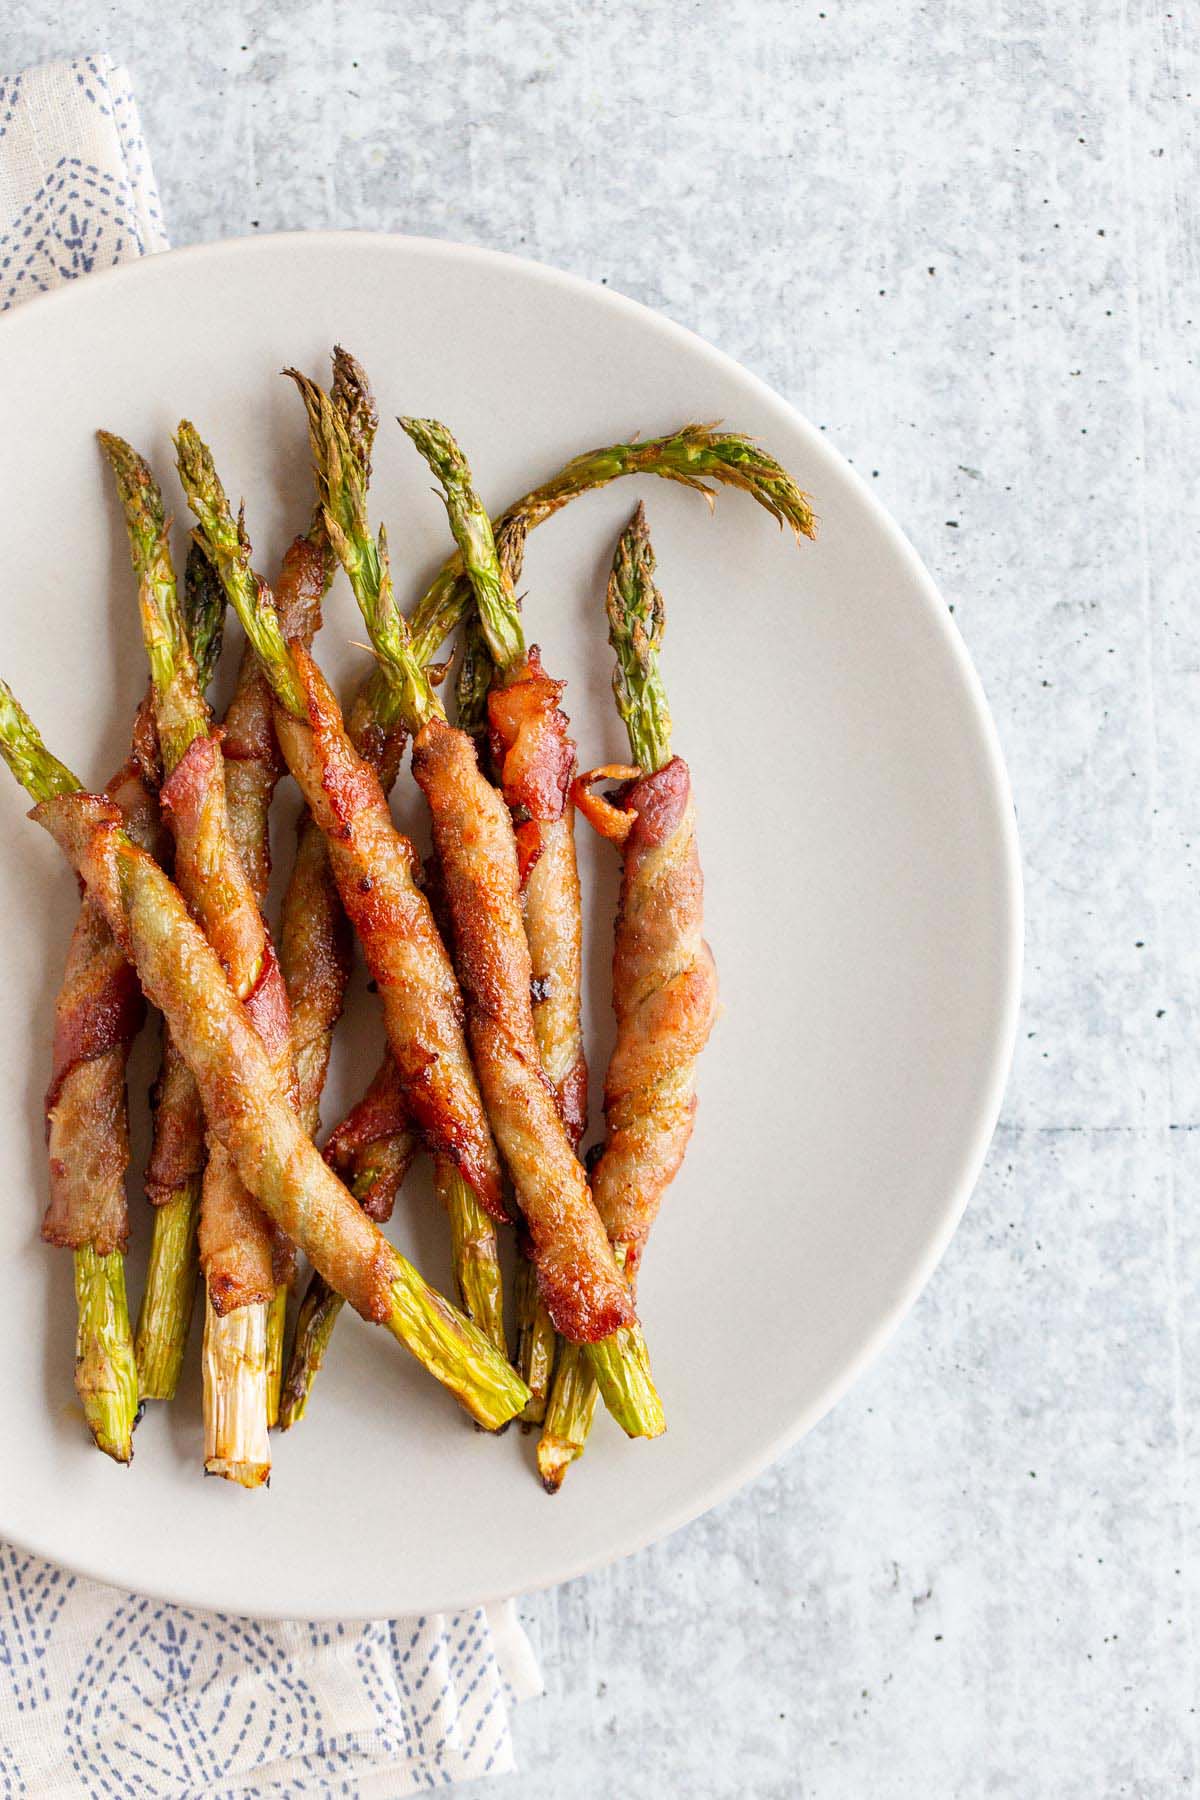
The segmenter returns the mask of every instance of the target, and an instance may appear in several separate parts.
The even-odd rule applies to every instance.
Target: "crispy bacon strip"
[[[703,882],[695,836],[695,812],[688,766],[678,755],[656,771],[630,782],[617,809],[624,821],[622,881],[613,960],[613,1000],[618,1036],[605,1079],[606,1141],[592,1176],[593,1195],[612,1242],[626,1250],[626,1270],[633,1277],[662,1198],[683,1160],[694,1122],[696,1061],[709,1036],[717,1013],[717,978],[711,951],[702,936]],[[577,804],[592,818],[590,782],[611,771],[592,771],[575,782]]]
[[[472,1047],[494,1127],[519,1196],[534,1246],[541,1292],[557,1328],[575,1341],[594,1341],[635,1320],[634,1309],[588,1192],[586,1179],[563,1129],[550,1083],[542,1071],[530,1000],[532,969],[521,916],[518,867],[510,818],[501,796],[481,775],[470,739],[435,716],[419,732],[413,746],[413,772],[429,803],[436,846],[452,919]]]
[[[140,985],[95,902],[84,894],[56,1004],[51,1081],[44,1101],[51,1190],[41,1229],[46,1242],[74,1249],[90,1246],[101,1256],[125,1249],[129,1232],[125,1180],[129,1151],[125,1074],[130,1047],[141,1026],[145,1011]],[[107,792],[119,809],[131,836],[147,850],[154,850],[160,836],[156,803],[135,759],[131,757],[110,781]]]
[[[531,958],[534,1026],[542,1065],[554,1088],[571,1145],[577,1147],[586,1125],[588,1076],[580,1015],[582,972],[581,902],[570,791],[577,756],[559,700],[565,685],[545,675],[537,646],[531,646],[524,661],[504,680],[492,686],[488,699],[491,753],[501,790],[514,820],[524,920]]]
[[[362,945],[382,1000],[390,1046],[408,1113],[429,1149],[454,1161],[494,1219],[505,1220],[499,1165],[463,1033],[462,1001],[449,959],[417,880],[413,847],[396,832],[378,775],[350,744],[335,697],[300,640],[288,646],[308,711],[303,720],[276,706],[276,730],[286,758],[325,837],[338,892]]]
[[[352,945],[350,927],[337,893],[324,836],[306,808],[297,824],[296,852],[282,907],[279,953],[292,1009],[292,1037],[301,1117],[309,1136],[315,1136],[319,1125],[320,1103],[330,1057],[334,1030],[340,1017],[350,973]]]
[[[285,1092],[294,1093],[288,1001],[282,975],[259,907],[244,873],[228,822],[223,760],[217,733],[195,738],[162,787],[160,801],[176,840],[176,878],[190,900],[200,925],[244,997],[247,1012],[259,1031],[277,1080]],[[201,1261],[214,1311],[223,1315],[241,1306],[270,1301],[278,1279],[274,1259],[276,1236],[244,1187],[229,1156],[220,1144],[213,1144],[205,1173],[199,1237]]]

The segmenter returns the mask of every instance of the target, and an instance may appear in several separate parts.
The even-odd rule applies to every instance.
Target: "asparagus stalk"
[[[366,1318],[382,1324],[488,1428],[497,1429],[518,1412],[528,1396],[522,1382],[480,1331],[431,1287],[363,1214],[306,1137],[290,1102],[278,1085],[264,1046],[230,987],[214,951],[191,918],[181,895],[155,862],[122,831],[110,803],[86,794],[76,777],[50,753],[8,686],[0,681],[0,755],[37,804],[34,817],[52,833],[98,900],[112,930],[136,968],[148,998],[162,1010],[198,1083],[207,1115],[220,1140],[231,1150],[244,1180],[269,1214]]]
[[[563,839],[558,855],[545,859],[555,867],[543,874],[543,823],[532,817],[525,792],[507,798],[516,819],[518,808],[525,819],[522,829],[535,835],[532,885],[528,865],[522,872],[522,896],[535,980],[541,994],[534,1016],[543,1069],[560,1098],[560,1109],[576,1147],[583,1130],[587,1080],[580,1021],[581,960],[579,954],[582,926],[572,818],[568,813],[554,822]],[[517,1338],[516,1367],[530,1389],[530,1399],[520,1418],[525,1432],[543,1421],[559,1341],[550,1314],[539,1292],[529,1239],[519,1232],[514,1304]],[[456,691],[458,724],[479,743],[482,766],[489,723],[489,693],[499,673],[477,608],[472,607],[463,621]],[[495,533],[495,548],[503,582],[514,594],[523,561],[528,525],[519,513]],[[564,1011],[579,1048],[574,1059],[568,1043],[564,1057],[560,1016]],[[563,958],[563,938],[573,928],[576,939],[571,955]],[[572,1081],[579,1097],[574,1109],[563,1103]],[[530,722],[540,734],[547,722],[540,715]],[[548,991],[556,986],[566,987],[565,997]],[[529,670],[518,659],[509,671]]]
[[[205,1174],[200,1211],[211,1209],[220,1230],[220,1273],[210,1267],[204,1339],[205,1469],[254,1488],[269,1476],[270,1350],[271,1241],[267,1221],[246,1201],[224,1147],[214,1145]],[[133,562],[139,578],[139,608],[153,687],[160,748],[166,777],[174,776],[199,740],[209,741],[211,714],[201,690],[176,589],[161,498],[147,464],[123,439],[100,433],[125,511]],[[262,920],[230,835],[219,750],[213,745],[213,774],[195,777],[207,788],[178,843],[179,861],[192,903],[221,946],[231,980],[244,1000],[258,985],[269,949]],[[237,1297],[230,1306],[225,1284]]]
[[[689,424],[672,433],[640,442],[619,443],[583,453],[564,466],[557,474],[510,505],[495,520],[496,533],[518,520],[529,530],[542,523],[575,497],[626,475],[653,475],[691,487],[702,494],[711,510],[716,503],[712,482],[746,491],[782,526],[790,528],[798,538],[815,536],[816,523],[809,498],[775,459],[746,435],[721,431],[713,424]],[[412,651],[419,662],[427,662],[470,611],[473,593],[465,572],[465,558],[461,547],[443,566],[411,615]]]
[[[173,1399],[182,1368],[199,1270],[197,1236],[204,1158],[204,1120],[193,1078],[164,1031],[161,1071],[156,1085],[154,1143],[145,1185],[153,1204],[152,1240],[134,1342],[141,1399]],[[185,631],[192,653],[201,694],[207,689],[220,654],[225,610],[224,594],[199,546],[191,545],[187,559],[182,603]]]
[[[436,421],[401,419],[402,426],[440,480],[451,526],[475,599],[480,625],[491,657],[503,680],[525,667],[527,653],[511,573],[501,564],[488,514],[476,494],[466,460],[450,433]],[[649,1358],[640,1327],[633,1323],[607,1339],[586,1346],[583,1352],[599,1384],[609,1410],[630,1436],[656,1436],[664,1429],[662,1410],[650,1375]]]
[[[373,539],[367,521],[369,462],[333,398],[295,370],[289,370],[306,407],[320,505],[329,539],[347,573],[370,628],[398,647],[402,642],[403,622],[394,598],[384,529]],[[449,1218],[456,1285],[465,1309],[499,1348],[504,1349],[503,1290],[495,1228],[470,1186],[446,1159],[438,1158],[435,1177],[438,1196]],[[425,669],[405,661],[401,652],[396,682],[382,685],[377,706],[372,708],[375,727],[394,732],[399,724],[415,729],[429,717],[445,716]],[[301,1365],[289,1385],[291,1394],[312,1386]],[[313,1313],[329,1311],[319,1293],[314,1296]],[[330,1318],[321,1349],[322,1356],[334,1323]]]
[[[613,677],[614,698],[625,727],[635,768],[624,772],[642,782],[663,770],[680,778],[678,790],[685,802],[664,849],[656,837],[650,860],[660,863],[661,885],[632,890],[631,863],[626,860],[613,997],[618,1006],[618,1057],[624,1057],[619,1103],[606,1084],[607,1142],[593,1181],[621,1265],[633,1281],[651,1209],[638,1235],[624,1236],[605,1206],[605,1166],[623,1121],[614,1114],[614,1104],[628,1112],[631,1093],[649,1099],[638,1142],[640,1156],[656,1149],[659,1195],[682,1158],[694,1108],[692,1068],[715,1015],[715,978],[710,955],[700,939],[700,875],[695,853],[686,765],[672,758],[670,712],[659,663],[666,611],[653,578],[655,561],[641,504],[617,546],[607,592],[608,637],[616,655]],[[539,1472],[548,1491],[557,1491],[571,1462],[584,1453],[595,1402],[571,1349],[561,1358],[538,1452]],[[622,1021],[641,980],[648,994],[661,997],[685,986],[668,1010],[669,1021],[645,1028],[658,1039],[654,1085],[639,1090]],[[636,819],[636,791],[629,804],[635,811],[614,814],[612,835],[622,841]],[[643,938],[642,956],[650,966],[633,976],[633,939]],[[687,841],[674,878],[672,848],[678,838]],[[598,1348],[607,1355],[621,1352],[612,1340]],[[668,1135],[679,1153],[673,1162],[667,1152]],[[697,957],[695,969],[689,968],[688,950]]]

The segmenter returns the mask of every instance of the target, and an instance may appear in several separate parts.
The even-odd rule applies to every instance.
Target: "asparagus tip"
[[[570,1442],[543,1432],[537,1451],[538,1472],[542,1487],[547,1494],[556,1495],[560,1490],[570,1465],[580,1455],[580,1447]]]

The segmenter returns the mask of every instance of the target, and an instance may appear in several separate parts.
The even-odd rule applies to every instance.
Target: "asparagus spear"
[[[273,684],[277,734],[286,757],[325,836],[341,901],[357,930],[382,998],[389,1043],[411,1119],[434,1152],[453,1160],[492,1217],[505,1219],[499,1165],[463,1035],[457,983],[426,899],[414,879],[415,852],[392,824],[379,777],[352,745],[335,699],[303,645],[285,640],[266,585],[254,577],[209,453],[186,421],[177,438],[181,474],[207,546],[221,570],[226,589]],[[390,719],[378,726],[381,767],[387,769]]]
[[[711,955],[701,936],[702,879],[696,850],[690,776],[683,760],[672,756],[670,712],[658,662],[666,617],[642,506],[618,542],[607,598],[609,639],[616,653],[614,693],[636,767],[593,771],[575,784],[586,795],[594,778],[628,780],[621,807],[589,797],[588,818],[624,849],[622,890],[616,930],[613,994],[618,1030],[605,1084],[606,1143],[593,1174],[593,1190],[619,1260],[633,1280],[660,1199],[683,1159],[695,1109],[694,1070],[716,1014],[716,977]],[[586,1443],[595,1402],[570,1346],[560,1361],[538,1453],[539,1470],[547,1490],[555,1492]]]
[[[76,1385],[96,1444],[119,1461],[129,1461],[139,1401],[156,1395],[167,1376],[139,1324],[136,1346],[131,1339],[124,1283],[123,1253],[127,1226],[124,1180],[129,1154],[125,1077],[127,1054],[144,1012],[136,981],[93,901],[83,899],[56,1008],[54,1069],[46,1104],[51,1194],[42,1231],[47,1240],[74,1248],[78,1317]],[[135,717],[130,758],[108,786],[137,841],[149,849],[157,842],[159,816],[152,792],[161,777],[152,703],[148,695]],[[224,613],[224,596],[205,584],[189,584],[184,605],[186,628],[208,677],[219,649]],[[173,1211],[160,1220],[157,1214],[150,1266],[151,1289],[173,1259],[185,1273],[170,1311],[181,1350],[190,1303],[193,1260],[175,1243]],[[170,1045],[166,1039],[160,1122],[173,1122],[173,1139],[182,1150],[188,1101],[179,1081],[170,1079]]]
[[[195,1083],[168,1033],[164,1030],[161,1067],[154,1094],[154,1140],[144,1183],[153,1208],[152,1238],[145,1285],[137,1321],[135,1348],[140,1399],[171,1399],[176,1391],[192,1315],[198,1270],[197,1229],[205,1154],[203,1114]],[[199,546],[191,545],[187,559],[182,602],[186,635],[191,647],[201,693],[208,688],[220,652],[225,607],[224,594]]]
[[[336,404],[336,393],[331,397],[297,371],[289,369],[306,407],[320,505],[329,539],[349,573],[356,594],[383,617],[397,611],[392,596],[384,533],[377,544],[366,525],[366,504],[369,464]],[[465,1309],[500,1349],[505,1347],[501,1283],[495,1227],[467,1181],[446,1157],[436,1159],[435,1188],[449,1218],[456,1284]],[[412,670],[405,677],[410,689],[401,702],[388,693],[373,711],[374,723],[393,734],[439,707],[425,670]],[[322,1356],[334,1323],[330,1317],[323,1338],[307,1334],[301,1349],[305,1358],[317,1345]],[[306,1393],[312,1380],[299,1365],[289,1380],[289,1391]],[[311,1312],[328,1318],[331,1307],[319,1291],[313,1295]]]
[[[450,882],[449,856],[460,864],[458,906],[451,882],[451,908],[465,976],[472,1036],[486,1091],[490,1091],[495,1126],[506,1152],[534,1243],[540,1279],[552,1317],[558,1307],[561,1325],[579,1338],[607,1336],[582,1320],[562,1293],[559,1264],[566,1257],[578,1271],[596,1267],[595,1252],[587,1235],[591,1222],[590,1195],[556,1108],[542,1123],[537,1163],[528,1159],[528,1124],[547,1083],[518,1080],[504,1059],[518,1045],[523,1059],[526,1041],[538,1055],[531,1003],[532,970],[522,922],[518,923],[519,953],[494,879],[481,889],[472,856],[461,856],[462,825],[448,802],[473,771],[477,785],[471,801],[480,819],[487,815],[474,758],[457,753],[445,725],[431,737],[425,730],[415,746],[413,765],[433,811],[435,837]],[[490,522],[474,491],[465,459],[449,433],[435,422],[404,419],[401,424],[441,481],[451,525],[474,590],[479,617],[492,659],[506,672],[527,671],[528,660],[512,583],[497,556]],[[656,1435],[664,1426],[643,1343],[634,1335],[639,1350],[620,1364],[605,1356],[603,1374],[606,1403],[630,1435]],[[401,670],[411,655],[398,614],[359,596],[382,671]],[[580,1199],[577,1212],[568,1220],[543,1211],[551,1193],[558,1207],[573,1183]],[[506,991],[499,988],[495,972],[507,959],[513,978]],[[477,831],[472,853],[477,859],[487,838]],[[518,1124],[512,1099],[519,1093],[525,1116]],[[638,1334],[631,1306],[621,1322]],[[500,844],[496,833],[489,860],[495,870]]]
[[[457,531],[472,588],[485,596],[464,622],[465,648],[458,680],[459,722],[479,740],[489,726],[497,780],[513,818],[518,848],[523,915],[533,971],[534,1023],[542,1069],[553,1087],[569,1141],[577,1149],[586,1121],[587,1073],[581,1026],[582,915],[569,788],[576,751],[558,703],[563,686],[544,675],[537,650],[526,651],[515,593],[528,527],[519,513],[493,539],[486,515],[471,487],[470,475],[452,439],[427,432],[420,446],[433,461],[460,521]],[[522,1419],[527,1428],[543,1420],[557,1344],[555,1330],[529,1265],[532,1244],[523,1235],[515,1296],[518,1341],[517,1365],[532,1394]]]
[[[489,1429],[505,1424],[523,1405],[528,1394],[516,1374],[476,1327],[428,1285],[360,1210],[311,1144],[277,1079],[261,1040],[229,985],[216,954],[191,917],[182,896],[156,863],[121,828],[119,811],[105,799],[86,793],[68,768],[52,756],[9,687],[0,681],[0,755],[37,804],[33,815],[55,838],[96,899],[117,941],[135,967],[146,995],[164,1014],[197,1081],[211,1130],[229,1150],[245,1183],[277,1224],[368,1320],[382,1324]]]
[[[139,606],[150,669],[165,780],[161,797],[175,831],[177,872],[241,999],[251,1004],[281,1079],[290,1079],[290,1034],[282,981],[258,903],[239,857],[226,806],[223,760],[187,638],[170,557],[161,497],[144,460],[118,437],[102,432],[101,441],[117,479],[139,583]],[[198,1229],[208,1288],[204,1341],[206,1468],[251,1488],[267,1481],[270,1466],[267,1432],[270,1414],[271,1308],[277,1285],[271,1226],[245,1191],[223,1146],[212,1144],[204,1176]]]
[[[125,1292],[124,1255],[128,1229],[125,1177],[129,1153],[125,1075],[129,1049],[145,1014],[138,984],[96,905],[84,896],[72,936],[56,1006],[51,1078],[45,1101],[50,1193],[42,1225],[43,1239],[73,1251],[77,1317],[74,1384],[96,1446],[118,1462],[130,1461],[138,1404],[137,1382]],[[131,758],[109,784],[109,796],[121,806],[131,830],[149,847],[157,835],[157,810],[152,794]]]
[[[716,501],[711,482],[744,490],[798,538],[815,536],[816,524],[809,499],[776,460],[744,434],[720,431],[715,424],[687,424],[675,432],[641,442],[620,443],[589,451],[571,460],[557,474],[510,505],[495,519],[496,534],[519,519],[528,530],[543,522],[577,496],[625,475],[654,475],[698,490],[712,509]],[[442,567],[410,618],[415,659],[426,663],[472,608],[472,593],[461,548]]]

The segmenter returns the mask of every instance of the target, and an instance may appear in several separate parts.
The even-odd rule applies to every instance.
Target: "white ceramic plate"
[[[1019,966],[1019,875],[1009,793],[986,703],[951,621],[914,553],[843,459],[780,398],[700,339],[614,294],[526,262],[425,240],[316,233],[224,244],[163,256],[68,287],[0,323],[2,667],[60,755],[96,784],[115,766],[145,676],[124,539],[92,432],[107,425],[145,449],[180,512],[168,434],[183,413],[209,438],[230,491],[244,493],[260,566],[270,567],[311,506],[301,407],[278,368],[292,360],[323,377],[335,338],[366,361],[382,406],[373,511],[388,523],[400,595],[410,600],[446,551],[445,520],[424,466],[390,418],[398,411],[441,416],[462,440],[487,500],[498,507],[584,447],[708,418],[757,434],[817,498],[820,542],[799,549],[746,496],[723,492],[713,519],[697,496],[659,480],[624,481],[575,504],[529,539],[526,622],[567,691],[584,762],[623,757],[602,616],[603,580],[616,536],[639,496],[646,500],[670,619],[665,661],[677,746],[695,771],[709,929],[720,971],[725,1011],[701,1068],[699,1125],[646,1259],[640,1304],[671,1429],[657,1444],[629,1444],[604,1418],[559,1498],[544,1497],[533,1475],[533,1438],[483,1438],[392,1341],[346,1314],[303,1426],[278,1439],[271,1490],[252,1495],[201,1477],[196,1359],[177,1403],[150,1409],[127,1472],[91,1450],[73,1400],[71,1263],[37,1240],[45,1186],[41,1115],[53,998],[76,900],[53,845],[24,820],[21,795],[0,786],[0,978],[9,1024],[0,1052],[9,1126],[0,1145],[0,1365],[6,1373],[0,1535],[92,1576],[191,1604],[270,1616],[385,1615],[461,1605],[574,1577],[675,1528],[744,1483],[817,1421],[888,1338],[936,1264],[975,1180],[996,1116],[1012,1041]],[[609,1038],[607,976],[616,858],[581,828],[592,972],[593,1120]],[[373,1069],[379,1029],[359,976],[325,1112],[327,1122]],[[401,1200],[393,1230],[436,1282],[450,1280],[445,1235],[423,1174]],[[346,692],[363,668],[362,625],[339,582],[318,649]],[[131,1287],[139,1291],[147,1220],[134,1179]],[[289,784],[275,841],[286,864],[295,799]],[[421,813],[404,775],[396,812],[419,831]],[[147,1044],[134,1066],[139,1102],[154,1060]]]

